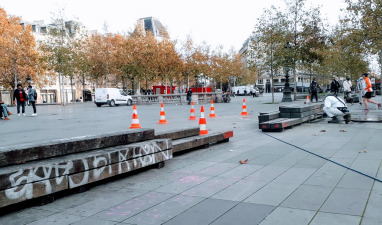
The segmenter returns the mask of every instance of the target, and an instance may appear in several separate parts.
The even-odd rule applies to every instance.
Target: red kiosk
[[[172,92],[173,90],[174,92],[177,86],[172,86],[172,91],[171,90],[171,86],[167,86],[167,89],[166,86],[162,85],[160,86],[153,86],[153,92],[156,94],[172,94]]]

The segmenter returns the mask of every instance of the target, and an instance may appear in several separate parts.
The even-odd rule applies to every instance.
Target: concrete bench
[[[291,128],[295,126],[305,122],[309,122],[316,119],[322,118],[323,112],[322,107],[323,109],[323,104],[310,104],[306,105],[301,106],[297,105],[279,106],[279,112],[265,113],[260,113],[259,117],[259,129],[262,129],[262,131],[281,131],[287,128]]]
[[[233,131],[218,132],[199,136],[199,128],[186,128],[154,134],[154,129],[139,129],[103,135],[89,136],[57,140],[40,144],[15,146],[10,149],[1,148],[0,156],[2,160],[0,164],[0,208],[8,207],[29,200],[46,198],[65,191],[72,191],[92,183],[131,172],[146,167],[154,165],[162,167],[165,161],[173,158],[173,152],[179,152],[208,145],[212,143],[228,141],[233,135]],[[171,138],[177,139],[173,142]]]
[[[93,135],[55,140],[43,143],[12,146],[0,148],[0,167],[4,166],[27,163],[27,162],[72,154],[83,152],[91,150],[127,144],[137,142],[154,139],[154,129],[136,129],[134,130],[129,130],[121,132],[116,132],[99,135]]]
[[[195,148],[208,146],[209,144],[219,142],[229,141],[229,138],[233,137],[233,131],[225,131],[223,132],[217,132],[205,135],[199,136],[195,136],[181,139],[173,141],[173,153],[176,153]]]
[[[155,139],[168,138],[175,140],[188,137],[195,136],[199,135],[200,129],[199,127],[194,127],[196,128],[184,128],[175,130],[160,132],[155,132]]]
[[[21,165],[15,165],[1,168],[0,173],[0,208],[20,202],[31,199],[78,187],[145,167],[163,162],[172,158],[172,143],[171,139],[157,139],[143,142],[100,149],[95,151],[86,152],[37,161]]]

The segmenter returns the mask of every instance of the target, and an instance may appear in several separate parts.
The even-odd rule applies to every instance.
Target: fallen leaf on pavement
[[[346,132],[346,130],[340,130],[340,132]]]
[[[319,132],[326,132],[326,130],[322,130]]]
[[[247,164],[248,160],[247,158],[246,160],[242,161],[240,159],[239,163],[242,164]]]
[[[365,150],[363,150],[358,153],[367,153],[367,151]]]

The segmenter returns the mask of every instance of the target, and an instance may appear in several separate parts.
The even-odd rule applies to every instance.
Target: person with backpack
[[[37,116],[36,107],[35,102],[36,104],[37,97],[37,93],[35,89],[34,90],[30,84],[28,87],[28,89],[27,94],[28,92],[29,101],[32,105],[33,109],[33,112],[31,116]]]
[[[17,113],[19,117],[20,115],[20,105],[22,108],[22,115],[25,116],[25,105],[28,99],[28,97],[24,90],[23,89],[21,84],[19,84],[18,83],[17,88],[14,92],[13,98],[13,102],[15,105],[17,100]]]

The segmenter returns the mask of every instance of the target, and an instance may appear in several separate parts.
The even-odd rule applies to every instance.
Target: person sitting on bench
[[[3,103],[5,102],[0,101],[0,112],[1,110],[0,116],[3,116],[4,118],[4,120],[9,120],[11,119],[7,116],[14,114],[9,111],[8,110],[7,106]]]
[[[330,123],[338,123],[340,122],[337,117],[342,116],[346,123],[347,124],[350,122],[351,116],[346,104],[341,98],[336,96],[330,95],[328,95],[324,100],[324,105],[323,110],[327,115],[327,116],[332,118],[333,119],[327,122]]]

